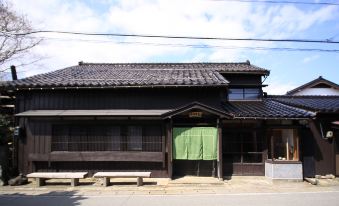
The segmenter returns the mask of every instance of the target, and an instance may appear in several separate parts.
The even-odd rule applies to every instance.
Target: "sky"
[[[272,4],[253,2],[235,2],[211,0],[62,0],[12,0],[13,8],[18,13],[26,16],[35,30],[55,30],[92,33],[115,33],[161,35],[239,38],[312,39],[330,39],[334,41],[339,41],[339,6],[288,4]],[[294,88],[321,76],[331,81],[339,83],[339,52],[299,51],[264,50],[252,49],[260,47],[281,48],[303,48],[339,50],[339,44],[254,42],[250,41],[232,41],[144,38],[99,36],[100,37],[59,34],[44,34],[34,34],[33,38],[43,37],[41,44],[31,50],[30,54],[20,59],[7,63],[6,67],[34,62],[17,68],[19,78],[47,72],[75,65],[80,61],[97,63],[154,62],[244,62],[248,60],[255,65],[270,70],[270,75],[263,83],[270,85],[263,90],[271,94],[283,94]],[[324,1],[300,0],[310,2],[324,2]],[[339,3],[334,0],[326,0],[326,2]],[[194,47],[186,45],[199,45]]]

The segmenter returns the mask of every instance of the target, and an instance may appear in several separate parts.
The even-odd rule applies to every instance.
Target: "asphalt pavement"
[[[134,206],[138,205],[153,206],[157,205],[166,206],[184,205],[187,206],[199,206],[230,205],[243,206],[247,205],[256,206],[290,206],[294,205],[303,206],[339,206],[339,191],[322,191],[320,192],[307,192],[263,193],[249,193],[227,194],[206,194],[174,195],[92,195],[80,195],[70,192],[66,193],[50,192],[39,195],[15,194],[4,194],[0,195],[0,205],[3,206],[76,206],[107,206],[111,205],[128,206]]]

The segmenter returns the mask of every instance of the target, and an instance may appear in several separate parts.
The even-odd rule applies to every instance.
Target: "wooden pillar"
[[[162,148],[163,162],[162,160],[163,164],[163,169],[165,169],[166,165],[166,140],[165,136],[166,134],[167,133],[162,133]],[[164,126],[163,128],[162,126],[162,131],[164,131]],[[165,128],[167,129],[167,124]],[[165,131],[166,132],[168,130]]]
[[[223,180],[223,165],[222,148],[222,122],[218,117],[217,124],[218,140],[218,155],[217,164],[218,176],[219,180]]]
[[[168,175],[170,179],[172,179],[173,167],[172,150],[172,139],[173,139],[172,135],[172,131],[173,127],[172,129],[173,124],[172,123],[172,119],[170,119],[169,123],[167,125],[167,131],[168,147]]]

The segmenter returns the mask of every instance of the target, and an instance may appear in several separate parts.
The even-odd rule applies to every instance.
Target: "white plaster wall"
[[[305,89],[300,91],[294,94],[294,96],[307,95],[339,95],[339,90],[337,90],[333,88],[307,88]]]

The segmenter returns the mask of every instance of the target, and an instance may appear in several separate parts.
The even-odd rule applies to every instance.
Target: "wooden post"
[[[166,142],[165,133],[162,133],[162,148],[163,162],[162,160],[163,164],[163,168],[167,167],[166,166]],[[164,127],[162,127],[162,131],[164,131]],[[169,125],[166,125],[166,132],[167,130],[167,126]]]
[[[274,155],[274,136],[272,131],[272,135],[270,137],[271,151],[271,157],[272,161],[276,161],[273,159],[275,158]]]
[[[290,160],[289,153],[290,153],[289,150],[289,144],[288,139],[287,137],[286,146],[286,160]]]
[[[79,179],[77,178],[72,178],[71,181],[71,186],[74,187],[78,185],[79,183]]]
[[[222,148],[222,123],[218,117],[217,124],[218,140],[218,157],[217,162],[218,172],[218,176],[219,180],[223,181],[223,165]]]
[[[172,179],[173,168],[171,167],[173,167],[172,152],[172,142],[173,136],[172,132],[173,128],[172,120],[171,118],[167,128],[168,146],[168,173],[169,179]]]
[[[103,186],[107,187],[108,186],[110,185],[110,177],[104,177],[103,180]]]
[[[143,184],[143,178],[141,177],[137,177],[137,186],[142,186]]]

